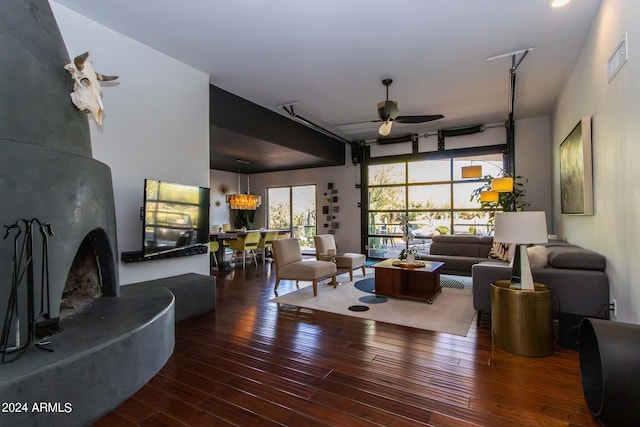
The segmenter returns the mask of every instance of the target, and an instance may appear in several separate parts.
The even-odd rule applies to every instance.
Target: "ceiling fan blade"
[[[398,116],[394,121],[401,123],[421,123],[433,121],[444,118],[444,116],[439,114],[440,115],[422,115],[402,116]]]

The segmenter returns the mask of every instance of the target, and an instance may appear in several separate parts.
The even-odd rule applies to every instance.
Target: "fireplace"
[[[92,157],[87,115],[75,108],[70,99],[73,83],[63,68],[70,60],[47,0],[33,1],[11,1],[9,6],[3,6],[2,27],[14,29],[0,33],[0,42],[4,47],[0,52],[0,182],[2,206],[0,225],[9,226],[22,218],[39,220],[50,224],[55,235],[48,239],[49,301],[43,301],[39,283],[34,286],[33,302],[36,307],[48,303],[51,318],[58,318],[65,282],[76,254],[86,238],[94,242],[104,296],[118,296],[117,250],[114,202],[110,169]],[[13,236],[0,240],[0,318],[4,320],[12,282]],[[42,275],[42,258],[39,233],[34,232],[33,276],[39,281]],[[19,301],[20,324],[27,325],[26,301]],[[27,297],[21,292],[18,300],[23,300]]]
[[[34,336],[35,345],[27,346],[9,363],[0,364],[0,402],[59,402],[61,407],[72,407],[72,413],[41,413],[1,414],[2,426],[59,425],[87,425],[130,396],[162,367],[172,352],[174,320],[173,297],[166,289],[119,289],[115,210],[110,167],[93,159],[87,114],[76,109],[69,96],[74,84],[64,66],[71,61],[47,0],[6,0],[0,15],[0,178],[0,228],[6,235],[0,242],[0,319],[6,320],[9,307],[15,307],[15,315],[9,317],[8,347],[33,335],[33,328],[25,328],[47,307],[46,319],[60,324],[50,326],[61,331],[46,338],[46,342]],[[13,256],[27,225],[36,227],[26,246],[34,256]],[[28,274],[11,274],[15,259],[20,259]],[[50,235],[36,228],[42,224],[50,224]],[[75,300],[71,313],[63,309],[71,300]]]

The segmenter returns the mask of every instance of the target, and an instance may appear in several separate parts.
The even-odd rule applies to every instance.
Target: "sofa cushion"
[[[310,281],[331,276],[336,274],[336,265],[332,262],[312,260],[306,260],[304,261],[294,262],[281,267],[278,271],[278,275],[284,279],[293,278],[304,281]]]
[[[447,255],[473,257],[487,257],[493,241],[492,236],[462,235],[439,235],[433,236],[430,249],[430,253],[434,255]]]
[[[534,246],[527,248],[527,249],[530,266],[533,269],[540,269],[546,267],[548,263],[548,256],[547,249],[543,246]]]
[[[548,255],[548,264],[553,267],[563,269],[593,270],[604,271],[606,267],[606,259],[600,254],[574,246],[555,246],[551,247],[547,247]]]

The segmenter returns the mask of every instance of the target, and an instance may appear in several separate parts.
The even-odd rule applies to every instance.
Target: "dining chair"
[[[210,257],[215,263],[216,268],[218,268],[218,263],[217,256],[216,254],[219,249],[219,242],[216,240],[214,240],[209,242]]]
[[[264,235],[260,240],[258,246],[262,251],[262,260],[264,266],[267,254],[267,251],[272,249],[273,241],[278,240],[278,236],[279,232],[277,231],[267,231]]]
[[[234,239],[229,239],[229,246],[233,251],[233,257],[237,256],[238,252],[242,252],[243,256],[243,269],[247,268],[246,267],[246,259],[247,255],[253,255],[252,258],[257,267],[257,264],[255,251],[258,247],[258,244],[260,240],[261,234],[258,230],[254,232],[249,232],[243,236],[239,236]]]

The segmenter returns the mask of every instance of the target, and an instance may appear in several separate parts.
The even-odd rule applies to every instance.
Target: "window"
[[[396,257],[406,245],[426,249],[432,236],[436,234],[484,234],[490,231],[490,219],[488,213],[481,210],[480,202],[471,200],[471,193],[483,184],[482,178],[472,179],[461,179],[461,167],[480,164],[483,168],[483,175],[498,176],[503,167],[503,155],[498,153],[467,157],[455,157],[382,164],[369,165],[367,187],[369,198],[367,207],[368,235],[368,251],[370,257]],[[401,220],[404,215],[408,215],[415,238],[407,243],[402,240]]]
[[[285,229],[289,230],[291,236],[299,239],[301,248],[304,251],[314,250],[314,237],[316,233],[316,185],[267,188],[268,208],[268,227],[271,229]]]

